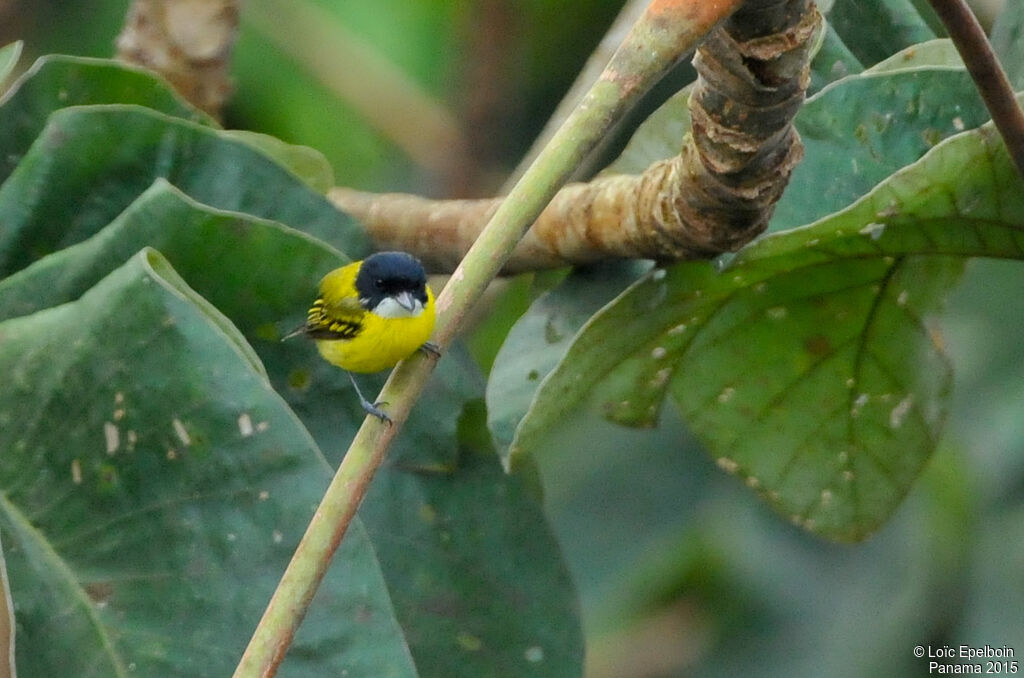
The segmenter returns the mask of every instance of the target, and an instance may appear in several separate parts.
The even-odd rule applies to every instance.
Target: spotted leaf
[[[627,290],[584,325],[564,359],[542,383],[511,447],[511,465],[524,461],[541,435],[596,388],[609,418],[629,425],[654,425],[667,395],[725,470],[735,474],[794,522],[836,540],[864,538],[890,515],[931,454],[941,430],[951,379],[939,334],[929,320],[957,278],[965,258],[979,256],[1014,258],[1024,257],[1024,188],[996,132],[987,127],[950,139],[845,210],[809,226],[764,237],[722,268],[707,262],[686,262],[652,272]]]

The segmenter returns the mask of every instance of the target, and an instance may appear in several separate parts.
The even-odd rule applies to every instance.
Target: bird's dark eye
[[[383,278],[377,278],[373,281],[378,288],[383,287],[385,282]]]

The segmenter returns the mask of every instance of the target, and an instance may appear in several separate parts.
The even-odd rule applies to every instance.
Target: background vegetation
[[[399,68],[458,144],[411,151],[310,73],[309,53],[331,44],[284,49],[263,23],[245,19],[235,58],[237,89],[224,123],[313,147],[327,158],[275,145],[267,158],[141,76],[72,60],[53,60],[0,109],[5,184],[0,194],[1,324],[0,368],[11,386],[3,397],[2,539],[12,577],[21,675],[53,675],[73,651],[100,676],[136,669],[143,675],[224,675],[230,671],[314,505],[361,417],[344,380],[306,350],[276,341],[300,316],[321,273],[369,247],[357,229],[315,193],[333,184],[449,197],[492,194],[521,156],[618,10],[618,3],[389,2],[316,4],[336,22],[337,43],[357,43]],[[932,458],[890,520],[865,543],[833,544],[790,524],[714,463],[695,436],[685,402],[666,400],[653,429],[626,428],[606,421],[600,395],[559,423],[532,450],[544,494],[541,507],[517,477],[503,476],[494,449],[508,443],[522,394],[498,392],[524,364],[548,370],[586,318],[635,279],[639,271],[618,266],[579,272],[555,288],[557,276],[518,279],[490,301],[490,313],[443,364],[370,496],[282,673],[344,668],[357,675],[574,675],[585,645],[587,676],[925,675],[928,665],[912,656],[914,645],[1005,644],[1024,651],[1024,352],[1015,331],[1024,319],[1019,263],[975,258],[947,297],[932,327],[955,374],[944,433]],[[853,78],[808,103],[801,129],[809,152],[776,216],[772,230],[804,224],[843,208],[948,136],[979,126],[988,117],[947,45],[919,46],[942,33],[919,2],[836,0],[828,14],[832,29],[815,64],[813,90],[889,59],[890,76]],[[46,52],[108,57],[127,2],[7,4],[0,43],[25,39],[23,67]],[[678,142],[680,117],[670,104],[650,119],[616,167],[637,168]],[[1012,1],[997,17],[992,36],[1018,89],[1024,88],[1024,11]],[[973,155],[954,155],[925,174],[936,185],[951,186]],[[955,265],[924,269],[910,290],[959,274]],[[636,115],[639,123],[671,92],[669,86]],[[409,127],[430,110],[405,110]],[[634,130],[607,151],[610,162]]]

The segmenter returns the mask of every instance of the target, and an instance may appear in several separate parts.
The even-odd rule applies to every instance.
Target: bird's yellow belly
[[[398,362],[412,354],[429,339],[433,329],[434,322],[433,313],[423,313],[416,317],[383,319],[371,312],[364,316],[362,329],[357,336],[351,339],[331,340],[317,340],[317,348],[324,359],[350,372],[363,373],[375,373],[391,368]]]

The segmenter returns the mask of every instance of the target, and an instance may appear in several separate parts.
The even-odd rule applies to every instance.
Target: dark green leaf
[[[577,269],[554,289],[538,298],[510,331],[499,352],[491,371],[487,386],[488,425],[499,448],[504,452],[512,441],[515,430],[530,404],[542,380],[561,360],[578,331],[589,318],[651,266],[642,262],[614,262]]]
[[[241,212],[278,221],[315,236],[354,256],[363,254],[368,246],[363,230],[289,172],[258,151],[215,130],[141,107],[113,105],[68,108],[56,111],[10,178],[0,188],[0,221],[6,226],[0,236],[0,272],[7,274],[30,263],[34,258],[90,237],[122,211],[157,178],[162,176],[193,198],[220,209]]]
[[[795,121],[805,146],[805,159],[794,171],[786,191],[777,206],[771,224],[771,230],[781,230],[809,223],[849,205],[895,171],[917,160],[926,152],[947,137],[978,126],[990,117],[967,71],[942,67],[924,67],[878,73],[867,72],[835,83],[807,101]]]
[[[69,106],[122,103],[140,105],[191,121],[213,126],[213,120],[178,96],[167,83],[151,72],[117,61],[58,55],[41,57],[11,88],[0,101],[0,183],[7,178],[44,126],[51,112]]]
[[[215,209],[195,201],[160,177],[105,228],[88,239],[42,259],[0,282],[0,320],[25,314],[76,299],[143,247],[157,248],[188,281],[190,285],[230,317],[251,339],[279,342],[289,324],[297,325],[321,275],[347,262],[344,256],[305,234],[260,218]],[[272,271],[263,270],[269,261],[275,263]]]
[[[561,363],[543,383],[517,434],[511,458],[530,452],[543,434],[601,381],[608,417],[635,425],[653,425],[664,396],[669,393],[723,468],[739,475],[781,512],[808,528],[835,539],[858,539],[876,529],[902,498],[934,447],[948,394],[949,373],[939,340],[926,323],[960,270],[963,256],[1021,257],[1024,252],[1024,189],[997,135],[988,127],[947,140],[916,164],[890,178],[854,206],[812,226],[767,237],[747,248],[722,272],[705,262],[681,263],[640,280],[587,324]]]
[[[925,67],[945,67],[959,69],[963,69],[964,65],[962,60],[951,40],[947,38],[940,38],[913,45],[872,66],[867,72],[872,73],[877,73]]]
[[[562,557],[534,497],[522,489],[518,480],[503,473],[495,455],[453,445],[450,440],[458,420],[471,415],[465,404],[467,397],[483,397],[481,378],[460,348],[446,355],[390,453],[390,460],[377,474],[360,511],[372,539],[414,661],[424,675],[489,675],[560,676],[580,674],[582,655],[578,610]],[[328,455],[344,449],[362,418],[344,375],[312,356],[304,364],[312,367],[309,391],[284,390],[287,396]],[[383,377],[360,375],[361,384],[378,388]]]
[[[494,454],[465,449],[454,473],[424,473],[393,466],[380,470],[360,511],[385,572],[385,577],[419,671],[426,676],[548,676],[556,678],[581,674],[583,648],[575,590],[540,506],[515,477],[506,476]]]
[[[516,488],[516,482],[500,473],[497,460],[459,464],[457,430],[466,400],[482,396],[481,378],[458,346],[441,362],[422,402],[415,408],[391,454],[393,467],[382,472],[405,492],[372,492],[363,507],[374,527],[374,540],[396,540],[395,547],[376,545],[400,622],[415,662],[431,665],[451,653],[453,636],[434,632],[439,624],[423,601],[423,582],[448,577],[454,556],[488,582],[502,582],[504,567],[536,558],[550,565],[520,589],[498,584],[487,590],[478,578],[460,577],[447,583],[446,600],[458,602],[464,631],[485,647],[473,655],[482,664],[526,652],[517,641],[534,637],[548,659],[534,668],[534,675],[564,675],[565,658],[578,655],[578,625],[559,555],[533,501]],[[75,298],[142,243],[158,244],[184,277],[228,315],[252,341],[267,366],[272,382],[291,404],[332,459],[344,449],[365,417],[344,374],[319,358],[311,344],[298,340],[281,343],[280,336],[301,320],[321,275],[345,260],[309,236],[264,220],[216,210],[195,202],[160,179],[111,224],[89,240],[49,256],[0,283],[0,316],[20,314]],[[418,521],[391,523],[410,510],[406,494],[433,493],[442,486],[446,495],[429,499],[446,517],[432,527],[461,544],[474,539],[486,540],[487,548],[436,552],[421,544],[412,560],[402,533],[408,529],[411,541],[422,527]],[[513,622],[491,623],[490,608],[478,605],[483,590],[494,605],[514,605],[520,596],[540,602]],[[494,492],[502,497],[492,502],[486,528],[479,523],[479,493]],[[358,375],[365,390],[379,387],[384,375]],[[566,592],[566,599],[547,595],[552,587]],[[528,543],[517,539],[526,527],[532,532]],[[406,580],[408,567],[417,571]]]
[[[289,169],[317,192],[324,194],[334,185],[333,171],[325,157],[316,150],[309,147],[289,144],[269,135],[243,130],[228,130],[223,133],[230,138],[237,139],[261,151]]]
[[[863,71],[863,66],[838,35],[831,23],[827,23],[821,47],[813,59],[811,65],[811,81],[810,92],[817,92],[831,82]]]
[[[827,18],[842,40],[865,66],[870,66],[907,47],[936,37],[924,19],[920,16],[911,0],[836,0]]]
[[[0,516],[17,615],[19,675],[229,675],[326,486],[331,472],[309,436],[271,387],[254,352],[228,321],[186,286],[156,251],[146,249],[74,302],[0,323],[0,369],[10,380],[0,399],[0,446],[2,450]],[[358,523],[351,530],[292,649],[285,675],[414,675],[371,547]]]
[[[469,397],[482,398],[483,382],[460,348],[445,356],[391,452],[389,463],[379,470],[360,511],[374,543],[413,658],[424,675],[513,675],[558,677],[579,674],[582,657],[579,618],[575,598],[561,555],[534,497],[522,489],[518,479],[504,474],[494,453],[451,444],[452,426],[465,427],[475,408]],[[340,402],[353,403],[351,388],[337,369],[313,367],[311,393],[327,393],[333,400],[296,392],[286,393],[325,451],[344,450],[362,415],[349,423]],[[379,385],[382,378],[360,375],[361,383]],[[462,433],[461,439],[480,439],[481,433]],[[481,415],[472,426],[482,427]],[[313,365],[325,365],[315,356]]]

